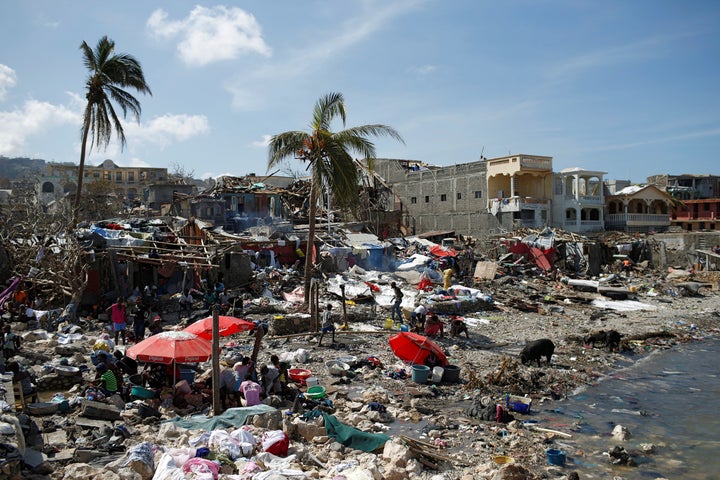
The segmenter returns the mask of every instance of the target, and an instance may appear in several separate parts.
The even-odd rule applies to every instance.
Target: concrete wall
[[[493,216],[487,211],[486,164],[482,161],[443,167],[430,166],[415,170],[404,167],[418,162],[389,159],[376,159],[374,170],[389,184],[402,203],[404,221],[410,233],[418,234],[429,231],[440,230],[453,230],[457,234],[481,237],[498,233],[500,228],[511,231],[513,223],[512,214]]]

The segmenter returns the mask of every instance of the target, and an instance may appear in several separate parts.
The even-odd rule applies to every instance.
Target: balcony
[[[490,202],[490,209],[493,213],[498,212],[518,212],[524,209],[539,209],[548,208],[549,201],[538,198],[528,197],[522,197],[517,196],[508,198],[492,199]]]
[[[633,214],[610,214],[606,216],[605,221],[606,226],[611,227],[619,227],[623,226],[632,227],[639,227],[648,226],[652,227],[656,226],[661,227],[670,225],[670,216],[667,214]]]

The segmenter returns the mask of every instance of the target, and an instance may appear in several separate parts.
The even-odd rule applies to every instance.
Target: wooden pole
[[[212,381],[213,403],[213,414],[218,416],[222,411],[222,404],[220,396],[220,376],[219,353],[219,308],[217,304],[213,306],[212,317]]]
[[[341,283],[340,287],[343,313],[343,329],[347,330],[348,328],[347,317],[346,304],[345,289],[345,285]]]

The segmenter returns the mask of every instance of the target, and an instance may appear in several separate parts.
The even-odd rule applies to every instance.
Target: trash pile
[[[8,359],[18,366],[11,380],[28,379],[27,401],[8,402],[0,426],[7,454],[0,469],[11,478],[32,473],[58,479],[90,478],[194,479],[407,478],[538,478],[567,469],[563,444],[574,440],[573,428],[544,428],[532,422],[536,409],[545,403],[560,400],[646,352],[716,333],[716,276],[683,268],[660,270],[651,262],[652,245],[632,239],[630,249],[560,232],[524,232],[498,239],[491,248],[453,249],[417,238],[394,239],[378,253],[374,246],[361,254],[335,246],[324,251],[326,262],[314,281],[320,285],[309,309],[303,308],[302,277],[295,266],[254,266],[250,283],[217,292],[240,299],[241,318],[218,314],[219,355],[212,359],[213,315],[203,296],[197,294],[186,314],[165,315],[158,330],[122,341],[109,327],[113,309],[42,325],[35,316],[20,319],[18,312],[6,312],[5,322],[21,340]],[[622,449],[609,444],[609,464],[633,465]],[[141,292],[127,303],[128,321],[144,299]],[[373,262],[393,264],[388,270],[366,268]],[[588,249],[590,242],[604,247]]]

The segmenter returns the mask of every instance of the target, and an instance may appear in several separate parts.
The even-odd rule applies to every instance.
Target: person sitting
[[[37,393],[37,388],[34,382],[34,379],[30,373],[26,370],[17,362],[11,360],[6,366],[6,370],[13,373],[13,377],[12,382],[15,384],[19,383],[21,386],[23,395],[26,397]]]
[[[114,353],[116,360],[116,364],[121,371],[123,373],[127,375],[134,375],[138,373],[138,364],[136,360],[132,359],[118,349]]]
[[[425,334],[430,337],[434,337],[439,335],[440,338],[444,337],[444,323],[440,320],[436,314],[432,313],[428,316],[425,327]]]
[[[108,370],[112,371],[115,377],[116,381],[116,390],[122,390],[123,384],[123,374],[121,370],[118,365],[116,365],[114,356],[103,350],[98,352],[99,364],[105,364]]]
[[[239,388],[239,392],[241,396],[241,404],[244,406],[252,406],[260,404],[261,390],[261,386],[257,383],[251,380],[246,380],[241,383]]]
[[[235,363],[233,367],[235,374],[237,378],[238,386],[250,376],[251,365],[251,361],[250,357],[245,356],[240,362]]]
[[[145,368],[142,373],[144,381],[151,389],[160,389],[167,385],[167,379],[165,366],[161,364],[146,364]]]
[[[238,396],[238,392],[235,387],[237,382],[235,371],[226,364],[224,364],[224,368],[221,370],[219,378],[219,386],[220,396],[222,403],[222,408],[226,409],[237,404],[239,399]]]
[[[111,396],[117,393],[118,387],[117,379],[112,371],[108,369],[107,365],[104,363],[99,363],[96,368],[97,372],[95,379],[98,384],[97,388],[106,396]]]
[[[279,380],[279,370],[273,366],[271,367],[264,365],[260,369],[262,388],[262,392],[265,397],[282,392],[281,391],[281,386]]]
[[[458,336],[464,332],[466,336],[469,340],[469,333],[467,325],[464,320],[464,319],[456,317],[452,317],[451,322],[451,328],[450,332],[453,337]]]

